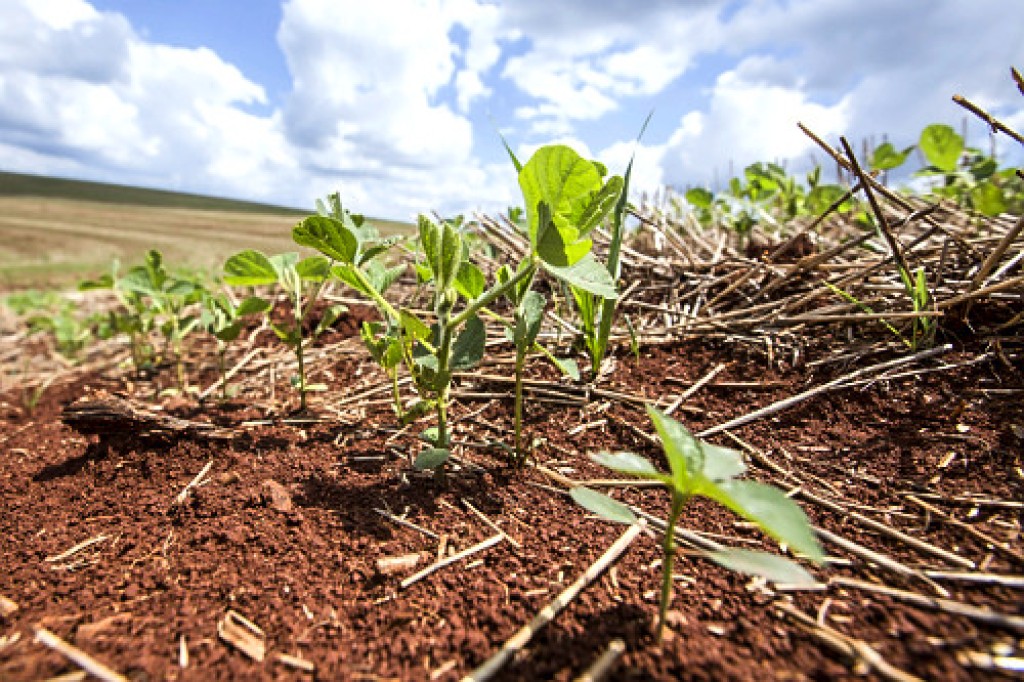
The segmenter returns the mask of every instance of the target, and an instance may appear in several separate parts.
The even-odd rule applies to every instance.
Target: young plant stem
[[[450,321],[451,302],[442,294],[436,305],[439,333],[437,359],[438,364],[437,375],[440,379],[437,397],[438,434],[435,447],[446,450],[450,447],[451,438],[448,429],[448,407],[451,379],[451,374],[449,366],[454,329]],[[444,480],[444,466],[435,469],[435,479],[442,484]]]
[[[221,394],[222,400],[227,400],[228,396],[226,366],[226,355],[227,345],[222,342],[218,342],[218,368],[221,380]]]
[[[525,463],[527,455],[523,447],[522,421],[523,415],[523,373],[526,355],[526,347],[516,347],[515,375],[514,422],[514,445],[515,457],[517,466],[521,466]]]
[[[307,409],[306,380],[304,361],[304,354],[302,334],[304,317],[304,310],[301,304],[301,288],[295,292],[294,306],[295,342],[295,351],[297,359],[298,367],[299,384],[298,388],[300,396],[300,409],[303,413]]]
[[[685,505],[687,498],[674,490],[672,494],[671,511],[668,517],[663,544],[663,569],[662,584],[656,638],[659,645],[662,644],[668,608],[671,602],[673,590],[673,567],[676,547],[675,542],[675,530],[678,519]]]

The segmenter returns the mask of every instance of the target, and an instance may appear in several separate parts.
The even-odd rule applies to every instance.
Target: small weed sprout
[[[578,310],[584,338],[584,344],[591,361],[591,375],[595,381],[600,377],[602,364],[606,354],[617,303],[617,297],[607,298],[570,283],[569,287]],[[618,282],[621,269],[620,258],[625,229],[625,218],[628,205],[628,193],[634,159],[632,155],[621,180],[621,186],[611,214],[611,228],[609,249],[606,266],[612,282]],[[637,139],[638,145],[654,112],[644,121]]]
[[[662,640],[668,608],[672,597],[672,575],[675,552],[675,529],[687,502],[697,495],[711,499],[757,525],[770,536],[817,563],[823,561],[823,554],[804,512],[781,491],[771,486],[738,478],[746,469],[739,452],[697,439],[683,425],[652,407],[648,407],[648,413],[659,435],[670,469],[669,473],[660,472],[644,457],[629,452],[596,454],[591,457],[596,462],[620,473],[662,483],[670,491],[671,503],[663,544],[663,574],[657,631],[658,642]],[[703,554],[709,559],[731,570],[763,576],[773,581],[795,584],[813,584],[814,580],[802,567],[782,557],[764,552],[738,549],[724,549]],[[630,523],[637,522],[633,512],[626,506],[602,494],[581,486],[570,491],[574,500],[587,509],[609,520]]]

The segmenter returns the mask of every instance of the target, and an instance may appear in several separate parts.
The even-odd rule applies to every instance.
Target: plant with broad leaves
[[[404,264],[388,268],[382,261],[382,257],[401,237],[381,239],[378,232],[362,215],[352,213],[343,206],[337,192],[328,196],[327,202],[317,201],[319,215],[307,217],[293,228],[293,240],[298,244],[316,249],[328,258],[330,274],[369,299],[379,311],[384,322],[363,322],[361,336],[371,355],[391,378],[395,410],[401,419],[403,413],[398,386],[398,370],[404,359],[411,358],[411,347],[402,336],[399,324],[401,316],[385,297],[385,293],[407,268]]]
[[[185,339],[199,326],[199,317],[188,310],[194,304],[200,301],[205,288],[198,278],[172,275],[165,269],[160,251],[150,250],[147,254],[144,264],[130,269],[120,283],[121,288],[145,297],[158,316],[158,328],[164,336],[164,356],[173,355],[175,365],[178,388],[183,391],[187,389],[188,382],[185,370]]]
[[[535,347],[546,302],[542,294],[531,290],[538,269],[542,269],[571,288],[575,295],[588,297],[592,310],[607,303],[613,308],[617,295],[615,277],[611,269],[598,262],[591,251],[593,244],[590,235],[619,203],[620,214],[624,207],[619,198],[623,195],[624,179],[618,175],[606,178],[607,170],[602,164],[584,159],[568,146],[550,145],[538,149],[523,166],[506,143],[506,148],[518,172],[520,186],[526,205],[526,229],[531,251],[514,272],[510,269],[499,274],[514,309],[512,339],[516,348],[515,405],[514,412],[515,456],[520,463],[526,456],[522,435],[523,371],[527,352]],[[573,373],[574,367],[560,362],[563,371]],[[610,330],[611,314],[606,316]],[[588,319],[596,320],[596,313]]]
[[[745,167],[742,178],[730,178],[728,190],[716,194],[704,188],[691,188],[684,195],[694,216],[701,225],[722,224],[746,239],[755,226],[766,225],[773,228],[795,218],[820,215],[841,199],[845,192],[840,185],[821,183],[821,168],[817,166],[807,173],[804,183],[786,173],[784,168],[777,164],[758,162]],[[845,212],[852,210],[852,203],[847,201],[836,205],[836,211]]]
[[[271,309],[270,302],[258,296],[249,296],[237,304],[235,298],[224,292],[219,293],[205,292],[202,302],[201,325],[214,336],[217,342],[218,370],[220,375],[221,397],[226,400],[229,395],[226,368],[226,353],[229,344],[237,339],[241,332],[244,318],[265,313]]]
[[[142,264],[129,269],[123,277],[116,277],[116,263],[113,272],[95,281],[83,282],[79,288],[84,290],[102,288],[112,289],[125,307],[125,311],[111,314],[109,323],[113,331],[128,333],[130,340],[133,362],[138,370],[151,358],[148,340],[149,333],[156,328],[164,336],[163,359],[174,361],[178,389],[184,391],[189,387],[185,369],[185,339],[199,326],[199,317],[190,312],[191,307],[201,299],[205,288],[199,277],[171,274],[166,268],[162,255],[157,249],[148,251]]]
[[[932,124],[923,129],[918,145],[929,165],[916,174],[936,181],[931,191],[937,196],[952,199],[961,205],[986,216],[996,216],[1006,212],[1020,213],[1024,208],[1024,183],[1013,169],[999,169],[996,159],[974,148],[966,147],[964,139],[949,126],[942,124]]]
[[[820,563],[823,559],[822,550],[803,511],[779,489],[753,481],[740,479],[746,468],[738,452],[697,439],[683,425],[649,406],[648,413],[659,435],[670,469],[669,473],[660,472],[647,458],[631,453],[602,453],[592,456],[593,460],[620,473],[663,484],[670,491],[671,503],[663,544],[663,575],[657,633],[658,641],[662,639],[667,611],[672,597],[672,571],[675,554],[675,529],[685,506],[693,497],[700,496],[711,499],[757,525],[767,534],[813,561]],[[737,549],[722,549],[703,553],[707,558],[732,570],[763,576],[778,582],[805,584],[815,581],[800,565],[780,556],[763,552]],[[609,520],[628,523],[637,522],[630,507],[585,487],[578,487],[570,491],[574,500],[587,509]]]
[[[868,164],[871,170],[886,171],[895,169],[903,165],[915,147],[914,145],[909,146],[901,150],[897,150],[891,142],[883,142],[873,150],[868,160]]]
[[[68,298],[54,291],[44,291],[29,290],[10,294],[3,299],[2,303],[23,319],[31,332],[44,332],[52,335],[57,351],[66,358],[74,360],[93,338],[96,326],[100,320],[95,316],[83,316],[78,311],[78,306]]]
[[[149,336],[155,324],[155,311],[147,304],[143,295],[122,286],[123,281],[119,274],[120,264],[115,260],[111,267],[111,271],[94,280],[86,280],[79,283],[78,287],[80,291],[109,290],[115,294],[120,304],[119,308],[109,311],[105,319],[97,323],[97,335],[101,338],[110,338],[118,334],[125,334],[128,338],[132,365],[137,373],[152,367],[155,352],[149,341]]]
[[[256,250],[244,250],[230,257],[225,263],[223,281],[230,286],[278,286],[287,296],[291,309],[291,318],[279,323],[269,317],[269,306],[266,312],[271,327],[280,340],[295,352],[299,372],[290,381],[300,395],[300,411],[307,409],[307,393],[326,389],[322,384],[308,384],[305,369],[304,347],[306,342],[304,335],[304,325],[330,274],[330,261],[321,255],[299,260],[298,253],[290,252],[268,256]],[[325,309],[318,323],[311,331],[309,341],[313,341],[334,323],[344,310],[344,306],[334,305]]]

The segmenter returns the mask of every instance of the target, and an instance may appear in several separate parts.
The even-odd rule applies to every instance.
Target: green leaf
[[[486,332],[484,324],[478,316],[473,316],[466,322],[465,326],[453,343],[450,365],[451,369],[455,371],[469,369],[479,364],[483,357],[486,339]]]
[[[540,217],[540,226],[537,240],[534,246],[536,252],[545,263],[559,267],[571,266],[588,254],[592,247],[592,241],[588,239],[579,239],[576,229],[568,226],[559,229],[550,217],[550,211],[548,205],[542,202],[537,206],[537,212]]]
[[[389,250],[392,246],[408,239],[403,235],[397,235],[383,240],[379,243],[365,250],[358,258],[357,265],[364,265],[364,264]]]
[[[424,448],[417,456],[413,464],[414,468],[418,470],[435,469],[443,465],[451,455],[448,449],[432,447],[433,448]]]
[[[350,287],[368,297],[372,298],[372,291],[367,287],[362,278],[359,277],[359,272],[357,266],[350,264],[342,264],[334,266],[331,270],[332,274]]]
[[[719,484],[704,480],[697,493],[715,500],[731,509],[739,515],[758,524],[764,532],[798,552],[803,553],[815,562],[821,562],[824,557],[822,550],[816,539],[805,514],[799,506],[778,489],[754,481],[734,480]]]
[[[238,321],[220,328],[214,333],[215,338],[225,343],[229,343],[237,339],[241,332],[242,326]]]
[[[239,317],[243,317],[255,314],[260,314],[269,311],[272,307],[269,301],[257,296],[252,296],[243,300],[235,311],[235,316]]]
[[[724,567],[740,573],[765,577],[769,580],[776,583],[806,587],[814,586],[816,582],[813,576],[800,565],[784,557],[764,552],[732,548],[714,551],[705,552],[704,556]]]
[[[548,145],[537,150],[519,173],[519,183],[527,206],[530,240],[535,249],[539,243],[541,223],[537,207],[543,203],[550,209],[552,222],[563,235],[563,241],[570,244],[578,238],[584,215],[589,215],[588,209],[593,201],[593,195],[601,190],[603,186],[601,174],[595,164],[582,158],[567,145]]]
[[[314,337],[318,336],[333,325],[339,318],[342,314],[348,310],[347,306],[343,304],[336,304],[330,306],[325,309],[322,316],[313,333]]]
[[[995,158],[985,156],[977,159],[970,164],[970,173],[976,181],[980,182],[990,178],[998,171],[998,164]]]
[[[578,486],[570,489],[570,494],[574,501],[589,511],[607,520],[632,525],[638,521],[633,512],[625,505],[603,494],[582,486]]]
[[[834,203],[844,196],[846,192],[840,185],[827,184],[825,185],[817,185],[807,194],[807,209],[812,213],[816,215],[822,214]],[[840,212],[844,212],[849,211],[852,206],[848,198],[836,209]]]
[[[497,131],[505,149],[509,156],[517,172],[520,173],[523,167],[519,160],[512,150],[503,134]]]
[[[389,268],[379,261],[370,261],[370,262],[364,266],[364,273],[371,284],[377,292],[383,294],[405,271],[406,265],[402,264]]]
[[[624,190],[624,179],[619,176],[612,176],[591,199],[590,203],[585,207],[576,227],[580,235],[586,235],[600,224],[618,202]]]
[[[542,265],[551,275],[575,287],[607,299],[616,299],[618,295],[614,281],[605,267],[595,260],[592,254],[588,253],[573,265],[568,267],[561,267],[546,263]]]
[[[114,279],[110,272],[102,275],[95,280],[84,280],[78,284],[78,290],[83,291],[102,289],[112,289],[114,286]]]
[[[926,127],[921,134],[919,146],[929,163],[944,172],[951,173],[956,170],[959,159],[964,147],[964,139],[954,131],[952,127],[942,124],[934,124]]]
[[[145,267],[133,267],[117,283],[117,288],[144,296],[157,296],[162,293],[152,279],[151,273]]]
[[[331,272],[330,262],[324,256],[313,256],[302,260],[295,264],[295,271],[302,281],[315,282],[320,282],[327,278]]]
[[[708,209],[712,207],[714,200],[714,195],[709,191],[703,188],[691,188],[684,195],[688,203],[697,208]]]
[[[596,303],[594,295],[585,290],[575,287],[569,287],[577,307],[578,313],[578,320],[584,334],[589,340],[595,337],[596,331]]]
[[[417,284],[422,285],[432,281],[433,277],[432,269],[427,264],[418,262],[413,265],[414,267],[417,278]]]
[[[314,248],[333,260],[345,263],[353,263],[358,254],[359,242],[355,234],[345,226],[343,222],[334,218],[325,216],[311,216],[304,219],[293,228],[292,233],[293,239],[297,244]]]
[[[171,296],[187,297],[195,293],[200,290],[200,286],[197,283],[186,280],[174,280],[166,289],[164,293]]]
[[[558,358],[550,355],[552,361],[564,375],[569,377],[576,382],[580,381],[580,373],[578,365],[574,359],[568,358]]]
[[[546,301],[542,294],[531,290],[526,293],[516,316],[514,334],[516,345],[528,349],[535,341],[541,328]]]
[[[268,257],[259,251],[253,250],[245,250],[232,256],[225,262],[224,269],[225,275],[224,280],[228,285],[237,286],[254,286],[274,284],[278,282],[278,272]]]
[[[718,482],[725,481],[739,476],[745,472],[746,466],[740,453],[733,449],[712,444],[702,440],[698,440],[698,445],[702,451],[704,462],[702,474],[705,478]]]
[[[435,270],[438,289],[445,291],[453,287],[456,278],[459,270],[462,258],[462,238],[457,229],[450,222],[445,221],[442,227],[440,259],[440,271]]]
[[[661,481],[670,484],[670,478],[665,474],[657,470],[651,462],[638,454],[627,452],[610,453],[605,452],[589,455],[593,461],[617,472],[647,480]]]
[[[431,338],[431,328],[423,322],[409,310],[402,308],[399,312],[401,326],[407,336],[416,341],[422,341]]]
[[[384,357],[387,341],[386,337],[378,337],[381,327],[380,323],[364,321],[360,328],[360,336],[375,362],[382,365]]]
[[[435,277],[437,277],[440,267],[441,239],[441,234],[437,225],[432,220],[421,214],[418,218],[418,227],[420,242],[424,252],[426,263]]]
[[[909,155],[914,149],[913,145],[907,147],[901,151],[897,151],[891,142],[885,142],[877,147],[870,156],[869,165],[872,170],[890,170],[901,166],[906,160]]]
[[[486,286],[486,281],[484,275],[478,266],[465,259],[460,265],[455,283],[456,288],[460,294],[468,300],[473,300],[482,295]]]
[[[672,473],[672,485],[678,492],[688,494],[692,492],[693,481],[699,479],[704,469],[704,453],[697,439],[680,423],[653,407],[647,406],[647,412],[658,433]]]
[[[1002,189],[990,181],[983,181],[970,190],[970,198],[973,208],[983,215],[993,217],[1008,211],[1008,207]]]

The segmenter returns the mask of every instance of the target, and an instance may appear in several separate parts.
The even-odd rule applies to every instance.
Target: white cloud
[[[592,157],[584,141],[598,130],[597,157],[619,173],[632,153],[636,122],[654,105],[657,119],[636,154],[634,188],[709,182],[758,159],[805,163],[813,146],[794,125],[800,119],[834,143],[841,133],[854,140],[886,134],[898,144],[912,144],[922,126],[935,120],[957,124],[966,114],[948,100],[959,91],[1018,128],[1023,124],[1022,101],[1007,77],[1007,66],[1024,63],[1024,6],[1004,1],[867,0],[854,6],[844,0],[671,1],[414,0],[386,4],[331,0],[286,0],[276,40],[292,77],[290,85],[272,87],[210,49],[174,47],[145,40],[121,14],[97,11],[87,0],[5,0],[0,6],[0,149],[5,167],[154,185],[308,206],[315,197],[337,189],[356,210],[400,218],[434,208],[446,213],[477,207],[493,211],[517,200],[515,178],[483,114],[493,114],[523,158],[543,142],[565,141]],[[985,143],[984,126],[971,122],[972,144]]]
[[[761,73],[769,65],[765,59],[755,58],[751,63],[743,62],[735,69],[719,76],[712,90],[707,110],[690,112],[684,115],[665,147],[662,162],[666,179],[677,182],[682,179],[691,184],[710,184],[716,179],[724,181],[730,172],[739,173],[743,167],[756,161],[785,161],[800,157],[813,148],[813,142],[798,129],[796,122],[804,122],[815,132],[827,138],[843,133],[847,128],[850,104],[846,98],[829,107],[811,101],[798,83],[790,87],[762,83],[758,78],[747,80],[747,75]]]
[[[5,31],[31,36],[30,40],[4,42],[0,76],[0,141],[28,152],[10,158],[9,163],[23,163],[19,170],[58,169],[104,179],[124,179],[129,176],[144,184],[230,194],[250,193],[253,172],[258,173],[266,153],[255,163],[252,150],[275,147],[268,121],[243,112],[238,105],[266,102],[264,90],[208,49],[182,49],[141,41],[121,15],[98,12],[82,0],[34,1],[6,6],[5,16],[14,18]]]

